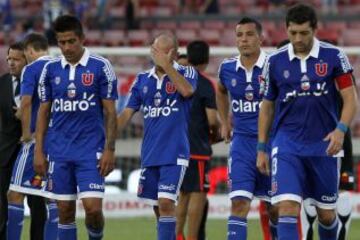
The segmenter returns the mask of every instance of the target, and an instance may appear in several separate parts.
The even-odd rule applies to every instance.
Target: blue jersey
[[[330,44],[314,39],[313,46],[308,56],[304,59],[299,59],[294,53],[293,46],[289,44],[280,49],[270,57],[268,62],[265,67],[264,74],[266,81],[266,87],[264,98],[271,101],[275,101],[275,113],[273,129],[275,135],[274,139],[273,146],[278,146],[281,151],[304,156],[325,156],[329,142],[322,141],[329,133],[335,129],[338,121],[338,110],[337,91],[335,83],[335,78],[348,73],[352,73],[352,68],[345,54],[338,48]]]
[[[77,65],[71,65],[62,57],[49,62],[44,68],[41,76],[40,85],[41,102],[51,102],[51,119],[49,125],[47,138],[48,146],[48,152],[51,158],[58,160],[83,160],[96,159],[98,154],[103,151],[105,138],[103,108],[102,107],[102,99],[113,100],[117,100],[117,79],[110,63],[107,59],[91,54],[85,49],[84,54]]]
[[[160,80],[155,73],[155,67],[149,71],[138,74],[137,78],[134,83],[131,89],[131,93],[127,107],[136,110],[141,110],[144,116],[144,137],[141,151],[142,167],[157,166],[173,164],[186,165],[190,155],[188,135],[188,125],[191,103],[191,98],[184,98],[176,89],[172,82],[166,75]],[[185,67],[174,63],[174,66],[180,74],[184,76],[195,89],[197,77],[197,73],[193,67]]]
[[[48,56],[43,56],[26,66],[23,70],[21,77],[21,96],[32,96],[31,117],[30,127],[31,133],[34,133],[35,131],[37,115],[40,103],[40,98],[38,90],[38,86],[41,73],[44,66],[51,58]]]
[[[241,64],[240,57],[225,59],[220,66],[219,75],[220,82],[227,90],[230,94],[231,102],[231,107],[233,118],[233,132],[236,134],[243,134],[249,136],[257,136],[258,130],[257,126],[259,109],[262,99],[262,93],[260,90],[260,81],[263,67],[266,60],[266,55],[262,50],[258,59],[251,71],[247,71],[243,65]]]

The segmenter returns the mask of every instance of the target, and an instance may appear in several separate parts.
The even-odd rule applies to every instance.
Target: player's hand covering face
[[[60,32],[56,33],[56,34],[58,45],[62,53],[67,61],[72,64],[76,64],[81,58],[84,50],[83,47],[84,38],[77,35],[76,34],[76,33],[72,31],[67,31],[69,32]]]
[[[307,55],[310,51],[312,47],[313,43],[314,35],[315,34],[314,29],[311,28],[310,23],[311,22],[306,22],[302,24],[298,24],[291,22],[290,22],[288,27],[287,28],[287,34],[290,41],[293,46],[295,54],[302,54]]]
[[[258,32],[256,28],[256,24],[254,23],[248,23],[244,24],[238,24],[236,27],[236,40],[237,46],[241,55],[250,56],[248,55],[256,54],[260,51],[260,47],[262,43],[262,38],[260,34]]]

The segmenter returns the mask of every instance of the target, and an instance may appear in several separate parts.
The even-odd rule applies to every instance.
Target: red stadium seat
[[[356,29],[346,29],[343,31],[342,38],[343,45],[350,46],[356,46],[360,45],[360,31]]]
[[[188,29],[199,30],[201,27],[201,23],[198,21],[182,21],[184,22],[180,22],[179,27],[181,29]]]
[[[150,8],[150,14],[151,16],[162,17],[172,16],[173,12],[174,13],[172,8],[171,7],[167,7],[166,6],[162,7],[156,7]]]
[[[177,27],[177,25],[175,21],[159,21],[158,23],[157,21],[156,27],[157,25],[157,29],[175,30]]]
[[[116,46],[123,45],[126,43],[125,32],[122,30],[107,30],[104,35],[103,41],[101,42],[107,46]]]
[[[325,40],[329,41],[334,44],[338,44],[339,37],[339,33],[336,31],[331,31],[331,29],[319,29],[317,32],[317,38],[321,40]]]
[[[347,25],[345,21],[334,21],[332,22],[326,22],[324,25],[325,28],[330,29],[332,30],[330,31],[338,31],[336,32],[340,33],[347,28]]]
[[[145,30],[133,30],[128,32],[128,42],[130,45],[131,46],[141,46],[148,45],[149,43],[150,38],[150,34]]]
[[[221,35],[219,30],[215,30],[201,29],[199,35],[200,39],[204,40],[205,41],[210,45],[219,45],[220,43],[220,41]]]
[[[225,27],[225,22],[221,20],[207,20],[209,21],[205,21],[203,24],[204,29],[210,29],[223,30]]]
[[[197,39],[197,35],[195,30],[187,29],[180,29],[176,30],[176,36],[178,37],[179,45],[181,46],[185,46],[190,42]]]
[[[101,37],[101,32],[98,30],[90,30],[85,33],[86,38],[85,39],[85,45],[92,46],[96,45],[100,45],[101,43],[102,35]]]

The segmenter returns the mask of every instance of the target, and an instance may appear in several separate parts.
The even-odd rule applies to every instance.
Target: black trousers
[[[28,204],[30,208],[31,216],[30,239],[33,240],[42,240],[43,238],[44,226],[47,216],[45,201],[42,197],[28,195]],[[6,224],[7,226],[8,207],[7,194],[9,187],[12,171],[13,165],[4,168],[0,168],[0,229],[0,240],[7,240],[6,235],[7,231]]]

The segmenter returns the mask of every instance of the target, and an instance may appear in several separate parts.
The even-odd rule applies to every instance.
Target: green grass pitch
[[[155,223],[155,218],[132,218],[114,219],[108,218],[106,221],[104,240],[156,240]],[[212,219],[207,221],[207,240],[222,240],[226,239],[226,219],[216,220]],[[262,240],[262,233],[258,220],[250,220],[248,224],[248,240]],[[360,218],[352,221],[350,234],[348,240],[360,240]],[[78,233],[78,240],[88,240],[83,219],[77,219]],[[22,240],[29,240],[29,218],[26,218],[24,226],[23,235]]]

